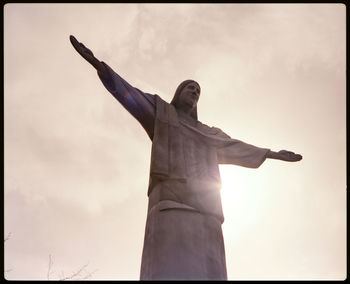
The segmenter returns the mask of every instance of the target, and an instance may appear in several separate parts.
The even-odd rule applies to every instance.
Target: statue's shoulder
[[[211,127],[199,121],[197,123],[197,129],[198,129],[203,132],[210,135],[214,135],[219,136],[223,138],[231,138],[226,134],[219,128],[215,127]]]
[[[158,94],[154,94],[154,97],[157,103],[169,106],[170,104],[161,98]]]

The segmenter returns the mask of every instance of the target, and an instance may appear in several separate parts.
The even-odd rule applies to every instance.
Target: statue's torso
[[[181,136],[182,146],[181,148],[184,159],[183,165],[186,178],[186,182],[180,182],[176,180],[166,179],[154,184],[150,191],[150,209],[158,202],[165,200],[172,200],[185,205],[193,207],[197,211],[215,216],[223,223],[223,216],[221,203],[220,190],[221,185],[220,181],[220,177],[215,147],[207,143],[205,139],[198,134],[191,130],[182,123],[180,123],[179,130],[177,134]],[[178,155],[172,155],[174,159]]]

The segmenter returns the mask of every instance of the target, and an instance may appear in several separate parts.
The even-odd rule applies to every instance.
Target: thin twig
[[[49,262],[47,276],[47,280],[49,280],[50,279],[51,269],[53,262],[51,256],[51,254],[49,254]]]
[[[86,277],[81,278],[81,280],[84,280],[89,278],[92,277],[93,274],[97,271],[99,270],[97,269],[96,269],[92,272],[88,272],[90,273],[85,276]]]
[[[65,278],[64,273],[65,272],[61,271],[61,276],[59,277],[62,277],[58,280],[64,280]]]
[[[65,276],[63,269],[59,274],[58,272],[58,277],[60,281],[71,280],[82,280],[90,278],[97,270],[93,271],[94,272],[84,271],[87,267],[90,264],[88,263],[87,263],[81,267],[75,272],[74,271],[71,275]],[[50,253],[49,256],[49,260],[47,276],[47,280],[50,280],[50,276],[53,274],[53,271],[51,271],[53,266],[53,261]],[[86,276],[81,275],[82,273],[83,271],[85,275]]]
[[[12,233],[10,231],[6,237],[5,237],[4,242],[5,244],[7,240],[8,241],[11,237]],[[4,272],[5,274],[10,272],[11,271],[13,270],[11,269],[8,269],[4,270]]]
[[[64,277],[59,280],[66,280],[73,279],[73,278],[78,276],[88,265],[89,264],[86,264],[83,266],[74,273],[72,275],[65,277]]]
[[[12,233],[10,231],[9,233],[5,239],[4,238],[4,242],[5,242],[10,239]]]

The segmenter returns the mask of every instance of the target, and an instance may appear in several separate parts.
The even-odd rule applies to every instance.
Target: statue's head
[[[192,80],[185,80],[178,86],[176,90],[173,98],[171,102],[175,107],[180,109],[183,108],[190,109],[190,115],[196,120],[198,120],[197,111],[197,104],[199,99],[200,93],[200,87],[198,83],[196,81]]]

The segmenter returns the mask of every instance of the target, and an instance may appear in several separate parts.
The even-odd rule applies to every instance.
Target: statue
[[[286,150],[275,152],[269,149],[257,147],[232,138],[216,127],[210,127],[200,122],[197,117],[197,103],[201,92],[200,85],[193,80],[186,80],[179,85],[170,104],[161,99],[158,95],[145,93],[129,84],[105,63],[98,60],[93,53],[71,35],[70,40],[76,51],[96,69],[99,77],[106,88],[140,123],[152,141],[150,176],[148,190],[149,199],[140,276],[140,280],[226,280],[227,276],[222,226],[224,219],[222,209],[220,192],[221,184],[218,164],[232,164],[256,169],[268,158],[292,162],[301,160],[302,156]]]

